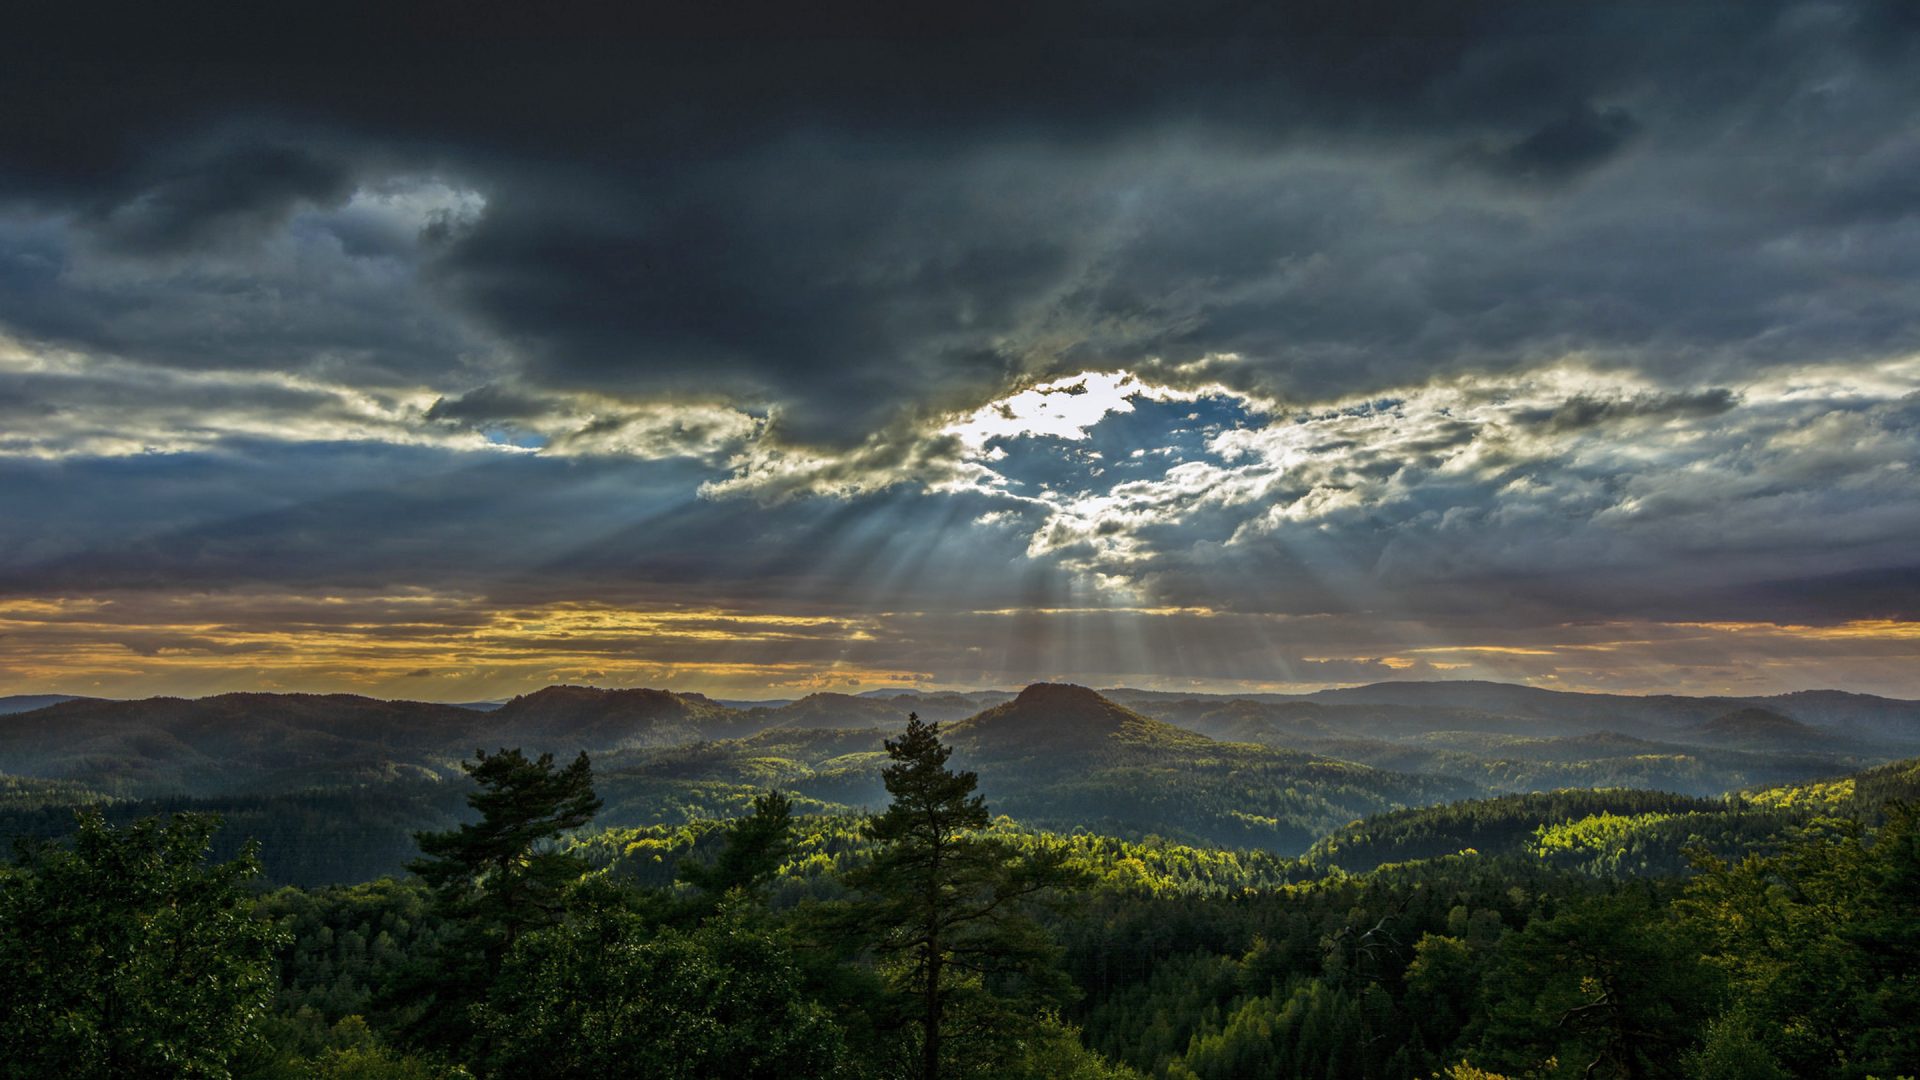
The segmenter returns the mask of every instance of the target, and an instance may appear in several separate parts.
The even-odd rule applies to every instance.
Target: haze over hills
[[[1693,791],[1793,779],[1894,757],[1920,744],[1920,703],[1827,691],[1753,699],[1573,694],[1494,683],[1388,683],[1298,696],[1173,695],[1124,689],[1105,693],[1039,683],[1016,696],[1002,691],[874,696],[821,693],[774,707],[733,708],[696,693],[554,685],[491,709],[340,695],[230,694],[200,699],[62,700],[13,713],[0,722],[0,772],[90,782],[125,793],[239,790],[289,769],[321,770],[311,776],[344,779],[394,764],[441,774],[478,746],[519,744],[560,753],[620,751],[744,737],[775,728],[884,730],[902,725],[908,711],[948,724],[957,747],[998,746],[1002,757],[1087,753],[1093,730],[1117,736],[1096,741],[1105,753],[1130,745],[1189,745],[1196,736],[1296,750],[1388,768],[1452,774],[1500,790],[1579,782],[1579,770],[1530,776],[1527,769],[1485,767],[1492,761],[1568,765],[1615,760],[1631,784]]]
[[[27,695],[15,695],[0,697],[0,716],[37,709],[67,701],[79,699],[71,695],[47,694],[31,694]]]

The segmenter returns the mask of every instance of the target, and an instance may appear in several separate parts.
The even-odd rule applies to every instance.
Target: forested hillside
[[[1039,683],[1014,696],[944,698],[938,727],[891,712],[914,697],[814,697],[738,710],[695,695],[553,687],[485,711],[345,697],[234,695],[195,702],[63,702],[0,722],[0,798],[0,829],[23,846],[0,876],[0,960],[22,973],[0,997],[0,1033],[23,1039],[50,1007],[75,1024],[0,1075],[168,1075],[173,1054],[218,1064],[179,1074],[252,1077],[789,1076],[1209,1077],[1896,1076],[1915,1072],[1915,826],[1920,759],[1876,764],[1859,735],[1755,705],[1655,705],[1684,715],[1668,743],[1608,730],[1569,733],[1516,716],[1387,701],[1197,700]],[[952,843],[955,909],[903,938],[927,847]],[[568,740],[596,748],[566,769],[532,755],[459,745]],[[49,933],[132,942],[133,954],[35,951]],[[228,972],[220,994],[168,996],[183,963]],[[106,987],[143,1003],[100,1011]]]
[[[958,747],[983,753],[1002,724],[1024,733],[1000,751],[1034,763],[1072,742],[1105,767],[1127,768],[1143,754],[1220,752],[1082,690],[1047,687],[1032,696],[1075,709],[1077,721],[1039,737],[1018,725],[1019,700],[953,733],[915,721],[876,752],[851,751],[884,792],[878,816],[764,791],[724,816],[638,826],[603,826],[602,780],[584,754],[568,766],[511,752],[466,761],[464,825],[418,832],[405,876],[348,885],[260,890],[255,845],[208,864],[216,818],[94,797],[71,844],[28,844],[0,874],[0,1036],[18,1048],[6,1076],[175,1075],[172,1060],[200,1062],[188,1075],[289,1078],[656,1077],[1354,1078],[1900,1076],[1920,1062],[1920,761],[1712,799],[1627,790],[1553,792],[1390,811],[1336,830],[1304,856],[1048,829],[991,814]],[[848,751],[864,733],[763,732],[750,749]],[[50,933],[78,941],[123,941],[121,950],[37,949]],[[22,804],[42,807],[63,789],[33,782],[8,788]],[[173,992],[188,971],[223,972],[202,993]],[[299,849],[308,839],[294,828],[269,843]],[[644,749],[627,782],[662,763]],[[68,1019],[46,1038],[48,1009]]]

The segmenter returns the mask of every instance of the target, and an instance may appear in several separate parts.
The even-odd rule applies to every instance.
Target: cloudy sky
[[[191,3],[117,14],[47,4],[0,45],[0,693],[200,694],[238,688],[336,690],[443,700],[499,697],[560,680],[768,697],[889,685],[1002,686],[1055,677],[1102,685],[1287,690],[1397,678],[1491,678],[1582,689],[1759,693],[1828,686],[1920,698],[1920,5],[1905,3],[952,5],[939,24],[854,9],[729,11],[726,22],[603,22],[568,4],[333,8],[243,25]]]

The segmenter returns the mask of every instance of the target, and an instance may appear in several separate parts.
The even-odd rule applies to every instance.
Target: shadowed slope
[[[518,741],[544,749],[585,748],[589,750],[671,745],[747,734],[758,728],[743,715],[701,695],[652,689],[608,689],[558,684],[513,699],[486,716],[489,723],[480,727],[496,740]]]
[[[1107,758],[1178,748],[1196,750],[1217,745],[1206,736],[1150,718],[1118,704],[1088,688],[1071,684],[1037,683],[1026,688],[1014,699],[944,728],[944,737],[962,751],[992,759],[1017,759],[1040,755],[1070,755],[1080,759]]]

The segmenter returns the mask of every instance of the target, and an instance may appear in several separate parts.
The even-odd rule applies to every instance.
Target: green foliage
[[[1466,851],[1500,854],[1529,850],[1542,857],[1590,852],[1593,845],[1584,841],[1597,828],[1590,823],[1583,834],[1575,823],[1626,818],[1641,826],[1678,816],[1720,812],[1728,808],[1723,801],[1628,789],[1563,791],[1509,796],[1397,811],[1348,825],[1316,843],[1307,858],[1316,864],[1363,872],[1385,863],[1436,857]],[[1625,834],[1617,829],[1608,839],[1619,841]],[[1677,847],[1672,854],[1677,868],[1681,861]]]
[[[996,1066],[995,1076],[1003,1080],[1138,1080],[1139,1074],[1123,1066],[1112,1063],[1085,1047],[1079,1030],[1049,1014],[1041,1017],[1024,1038],[1018,1040],[1014,1053]]]
[[[681,862],[677,871],[679,879],[699,889],[714,903],[731,891],[756,892],[767,884],[788,861],[794,850],[792,832],[792,802],[778,791],[771,790],[755,799],[752,814],[737,820],[725,827],[723,847],[712,864],[690,860]]]
[[[73,781],[0,774],[0,810],[14,813],[50,808],[68,808],[106,803],[112,801],[110,796]]]
[[[592,911],[517,941],[483,1012],[489,1074],[531,1080],[632,1075],[670,1080],[726,1077],[744,1080],[849,1076],[843,1037],[822,1005],[807,999],[789,945],[776,933],[757,927],[743,910],[726,909],[690,933],[657,927],[644,918],[618,909]]]
[[[95,812],[83,812],[70,847],[27,843],[14,864],[0,870],[0,1043],[0,1073],[19,1077],[124,1078],[167,1076],[216,1078],[230,1076],[237,1063],[260,1050],[259,1029],[272,995],[273,928],[253,918],[244,884],[259,872],[251,851],[235,861],[209,865],[205,860],[216,821],[188,815],[139,822],[116,831]]]
[[[410,866],[434,892],[434,913],[453,927],[439,949],[437,968],[420,971],[400,988],[416,997],[415,1037],[427,1044],[452,1049],[471,1038],[474,1007],[515,942],[525,933],[555,923],[562,914],[565,894],[587,869],[585,860],[555,845],[562,834],[586,824],[601,805],[592,788],[591,762],[583,751],[567,768],[556,770],[551,753],[530,761],[517,749],[490,754],[480,752],[464,768],[479,786],[467,799],[481,819],[448,832],[419,834],[422,857]]]
[[[1228,896],[1309,878],[1311,872],[1297,861],[1265,851],[1194,846],[1150,836],[1136,842],[1077,829],[1068,836],[1030,828],[997,816],[981,834],[1022,853],[1056,847],[1066,848],[1069,860],[1092,874],[1097,889],[1139,894],[1182,894]],[[645,887],[670,887],[683,864],[714,859],[726,836],[723,823],[703,820],[680,825],[606,829],[580,836],[571,849],[613,877]],[[792,849],[767,888],[772,907],[785,909],[803,901],[845,898],[843,875],[869,859],[878,845],[866,832],[866,817],[852,815],[806,816],[793,820]]]
[[[472,1080],[472,1074],[462,1066],[441,1064],[410,1055],[401,1054],[381,1044],[378,1036],[363,1017],[350,1014],[329,1027],[308,1033],[300,1042],[311,1044],[296,1048],[284,1035],[276,1041],[283,1057],[251,1073],[258,1080]]]
[[[436,954],[454,929],[434,910],[432,894],[420,879],[382,879],[363,884],[308,891],[285,887],[258,898],[256,916],[271,923],[280,934],[278,1011],[287,1016],[309,1014],[322,1029],[355,1014],[389,1025],[396,1017],[376,1008],[376,1001],[419,958]]]
[[[584,752],[567,768],[556,773],[550,753],[530,762],[516,748],[490,755],[480,751],[466,769],[479,786],[467,799],[481,819],[447,832],[421,833],[416,838],[423,855],[409,866],[433,890],[440,913],[481,936],[490,954],[505,950],[522,931],[557,918],[563,889],[586,871],[585,861],[552,845],[565,832],[586,824],[601,804],[592,791],[590,762]]]
[[[1817,819],[1775,855],[1751,854],[1734,863],[1702,853],[1700,870],[1679,905],[1709,960],[1732,984],[1733,1006],[1700,1054],[1701,1068],[1751,1067],[1757,1076],[1769,1069],[1800,1075],[1858,1077],[1920,1074],[1920,816],[1910,803],[1888,804],[1885,825],[1871,839],[1856,821]]]
[[[1554,791],[1407,810],[1459,785],[1276,749],[1212,743],[1059,687],[1060,725],[956,738],[957,771],[936,728],[915,722],[889,745],[878,732],[769,730],[749,738],[615,751],[601,788],[632,824],[587,830],[597,799],[585,758],[566,769],[513,752],[478,758],[470,823],[458,829],[460,786],[413,780],[208,800],[101,801],[92,789],[0,780],[0,826],[48,838],[75,834],[51,804],[93,798],[108,822],[164,807],[232,807],[242,826],[211,838],[212,851],[247,851],[246,836],[272,837],[271,863],[315,881],[399,862],[399,825],[425,828],[421,878],[265,892],[248,907],[237,878],[178,894],[214,911],[188,928],[154,882],[227,873],[202,864],[210,835],[158,840],[174,823],[82,824],[70,848],[34,846],[0,874],[0,1039],[29,1051],[0,1061],[0,1075],[222,1075],[210,1061],[258,1080],[622,1075],[1357,1078],[1920,1076],[1920,829],[1904,800],[1920,793],[1916,761],[1711,799],[1642,791]],[[1399,751],[1572,768],[1556,755],[1619,751],[1611,761],[1682,771],[1699,766],[1620,735],[1556,741],[1445,732],[1398,743]],[[175,990],[169,949],[253,941],[249,972],[270,952],[279,974],[238,1002],[246,977]],[[119,1065],[52,1070],[45,1055],[118,1045]],[[126,944],[110,982],[112,948],[53,948],[77,937]],[[1293,859],[1313,831],[1377,809]],[[125,1034],[143,994],[149,1034]],[[1338,735],[1391,769],[1408,763]],[[1722,765],[1761,775],[1767,768],[1722,754]],[[986,796],[1021,819],[988,817]]]
[[[1536,921],[1511,938],[1489,983],[1492,994],[1479,1063],[1555,1076],[1641,1078],[1680,1077],[1684,1055],[1695,1047],[1702,1027],[1714,1014],[1721,984],[1686,934],[1639,893],[1630,891],[1576,905],[1552,918]]]
[[[528,927],[551,921],[558,914],[560,893],[587,869],[583,859],[551,846],[562,834],[586,824],[602,804],[593,791],[590,761],[584,752],[567,768],[556,771],[551,753],[530,761],[516,748],[492,754],[481,752],[464,767],[479,787],[467,800],[481,818],[449,832],[423,833],[416,838],[424,856],[409,867],[429,885],[449,916],[479,925],[493,943],[506,948]]]
[[[414,778],[338,787],[310,787],[268,794],[235,794],[198,797],[170,796],[99,803],[103,818],[119,827],[150,816],[185,813],[219,816],[223,826],[212,839],[214,859],[234,859],[250,843],[257,843],[264,878],[271,883],[311,888],[366,880],[403,872],[409,859],[418,853],[413,836],[420,830],[445,828],[456,821],[462,808],[462,791],[452,783]],[[71,836],[74,818],[68,806],[29,799],[18,802],[0,801],[0,835],[53,840]],[[97,800],[81,797],[69,805],[93,805]]]
[[[920,1077],[931,1080],[979,1060],[992,1060],[1002,1048],[973,1037],[981,1030],[1013,1034],[1028,1027],[1034,1004],[1056,997],[1061,990],[1048,965],[1055,951],[1025,910],[1049,892],[1082,883],[1085,875],[1070,866],[1065,848],[1051,847],[1022,852],[980,834],[990,820],[974,774],[947,768],[951,750],[939,740],[938,724],[924,724],[911,715],[904,735],[885,744],[892,761],[882,776],[893,801],[886,812],[868,822],[867,834],[879,846],[870,861],[846,876],[862,900],[846,910],[845,924],[856,931],[881,958],[896,990],[896,1007],[917,1026]]]

